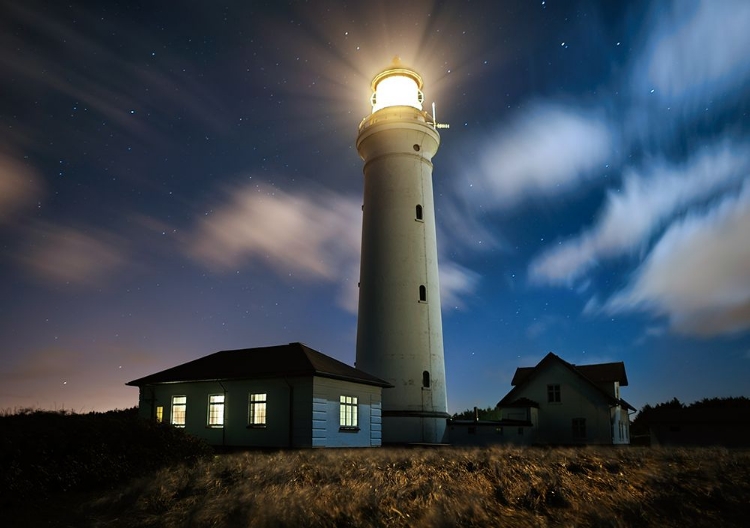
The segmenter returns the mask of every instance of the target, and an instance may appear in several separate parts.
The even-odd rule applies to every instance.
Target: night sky
[[[423,75],[426,108],[437,102],[437,121],[448,123],[434,167],[449,412],[494,405],[508,392],[516,366],[534,366],[549,350],[576,364],[624,360],[630,384],[621,395],[636,407],[673,399],[750,395],[750,15],[750,2],[743,0],[624,2],[567,1],[277,2],[0,1],[0,411],[31,407],[82,412],[135,406],[138,392],[128,381],[219,350],[301,342],[349,364],[354,364],[363,166],[354,146],[359,122],[369,112],[370,80],[396,56]]]

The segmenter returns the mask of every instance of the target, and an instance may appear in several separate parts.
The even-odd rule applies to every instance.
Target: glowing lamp
[[[424,97],[421,90],[423,83],[421,76],[412,70],[398,67],[386,70],[378,74],[372,81],[372,87],[373,93],[371,98],[372,114],[383,108],[394,106],[409,106],[421,110]]]

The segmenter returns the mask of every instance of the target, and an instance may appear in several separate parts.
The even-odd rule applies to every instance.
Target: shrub
[[[103,413],[77,414],[66,412],[36,411],[25,410],[12,415],[0,415],[0,501],[8,502],[19,498],[43,495],[50,492],[110,488],[127,479],[177,462],[197,460],[211,454],[210,447],[180,430],[146,421],[137,416],[137,408]]]

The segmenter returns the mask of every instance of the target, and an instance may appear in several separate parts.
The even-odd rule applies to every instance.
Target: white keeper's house
[[[522,367],[517,369],[511,383],[513,388],[497,405],[501,420],[522,421],[528,423],[523,432],[526,437],[523,443],[544,444],[630,444],[629,413],[636,410],[620,396],[620,388],[628,385],[624,362],[578,365],[570,364],[550,351],[535,367]]]
[[[184,429],[191,434],[204,439],[213,445],[267,447],[373,447],[382,445],[382,389],[392,387],[389,383],[327,356],[300,343],[286,345],[225,351],[221,351],[127,383],[139,387],[139,412],[143,417]]]

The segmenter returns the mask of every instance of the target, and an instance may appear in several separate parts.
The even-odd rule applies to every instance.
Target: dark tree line
[[[688,404],[683,403],[676,397],[669,401],[660,403],[653,406],[649,404],[644,405],[632,423],[631,430],[631,435],[646,435],[649,431],[648,426],[649,422],[655,411],[663,409],[724,409],[728,408],[737,409],[750,409],[750,399],[741,395],[741,397],[707,398]]]
[[[496,408],[490,406],[486,408],[478,408],[477,411],[479,420],[487,420],[496,419],[497,412]],[[473,420],[475,417],[475,413],[474,409],[467,409],[459,413],[452,414],[452,419],[461,420]]]

